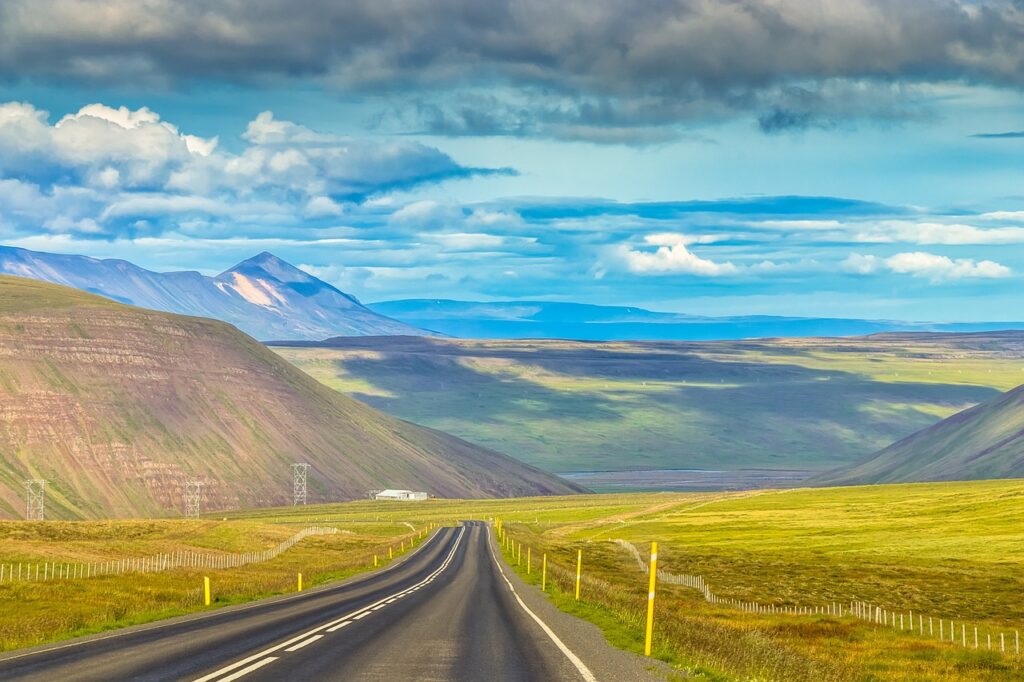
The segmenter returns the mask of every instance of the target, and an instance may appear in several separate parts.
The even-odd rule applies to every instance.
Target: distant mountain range
[[[933,323],[835,318],[813,318],[762,316],[706,317],[652,311],[634,307],[617,307],[558,302],[530,301],[506,302],[477,302],[436,299],[410,299],[381,302],[367,305],[374,311],[414,326],[449,336],[464,338],[550,338],[602,341],[643,340],[660,341],[683,340],[734,340],[770,337],[821,337],[856,336],[895,331],[923,331],[968,332],[1024,328],[1023,322]]]
[[[102,260],[83,256],[51,254],[0,245],[0,273],[62,284],[100,295],[118,302],[156,310],[212,318],[228,322],[259,340],[294,339],[318,340],[332,336],[387,335],[423,335],[425,331],[384,316],[365,307],[354,297],[265,252],[247,260],[212,278],[193,271],[160,273],[144,269],[124,260]]]
[[[46,479],[48,518],[180,515],[186,479],[202,481],[205,510],[287,504],[292,498],[291,462],[309,462],[309,495],[312,502],[365,498],[366,490],[393,487],[427,491],[441,497],[493,497],[573,493],[581,488],[508,457],[441,432],[393,418],[322,385],[237,329],[218,321],[134,308],[66,287],[0,275],[0,518],[21,518],[25,478]]]
[[[123,260],[45,253],[0,245],[0,274],[19,276],[70,286],[120,302],[166,312],[213,318],[230,323],[259,340],[295,340],[316,341],[339,336],[446,336],[488,339],[544,338],[595,341],[671,341],[734,340],[771,337],[836,337],[902,331],[974,332],[1024,328],[1024,322],[933,323],[859,319],[762,316],[707,317],[652,311],[641,308],[542,301],[480,302],[433,299],[396,300],[364,305],[352,296],[265,251],[211,278],[195,271],[156,273]]]

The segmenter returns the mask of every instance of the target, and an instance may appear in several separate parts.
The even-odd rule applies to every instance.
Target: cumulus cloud
[[[424,124],[444,133],[505,132],[534,128],[596,139],[619,141],[629,138],[629,128],[665,126],[727,112],[756,112],[761,128],[770,132],[834,123],[851,116],[898,117],[920,115],[906,88],[940,82],[978,82],[1018,88],[1024,85],[1024,10],[1012,0],[672,0],[638,3],[625,0],[507,0],[395,1],[269,0],[241,3],[182,2],[177,0],[9,0],[0,5],[0,75],[10,78],[70,79],[109,83],[145,81],[160,86],[179,81],[219,79],[240,82],[302,76],[349,91],[393,91],[403,88],[435,93],[469,89],[484,92],[497,86],[563,96],[570,104],[519,115],[516,105],[499,112],[477,104],[449,107],[437,116],[425,111]],[[642,143],[651,143],[651,132],[634,135]],[[596,128],[620,129],[616,134],[597,133]]]
[[[657,247],[654,251],[638,249],[627,246],[620,247],[620,254],[630,272],[641,274],[685,274],[709,277],[716,277],[735,274],[740,270],[732,262],[717,262],[698,256],[688,249],[688,245],[698,240],[688,236],[674,233],[662,233],[645,235],[644,244]]]
[[[148,108],[132,109],[92,103],[52,124],[47,113],[23,102],[0,103],[0,189],[8,200],[0,208],[0,223],[13,228],[79,231],[90,234],[150,234],[174,228],[188,216],[206,219],[285,219],[287,225],[299,216],[311,221],[342,216],[345,202],[358,202],[376,194],[483,173],[512,171],[463,167],[438,149],[408,140],[372,141],[324,134],[264,112],[250,123],[242,139],[248,144],[237,153],[220,150],[217,139],[186,134]]]
[[[885,271],[929,279],[935,283],[946,280],[1003,278],[1012,275],[1011,268],[990,260],[976,260],[968,258],[953,259],[945,256],[926,252],[905,252],[882,258],[873,255],[851,254],[841,264],[841,269],[852,274],[865,275]]]

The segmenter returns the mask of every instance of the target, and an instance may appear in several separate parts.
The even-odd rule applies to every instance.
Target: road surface
[[[486,524],[469,521],[458,528],[443,528],[401,563],[358,580],[296,594],[8,654],[0,656],[0,680],[53,681],[189,680],[193,682],[277,682],[283,680],[651,680],[640,658],[608,647],[595,627],[556,610],[534,588],[526,586],[501,562]]]

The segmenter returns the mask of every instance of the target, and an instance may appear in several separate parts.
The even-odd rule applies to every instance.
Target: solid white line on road
[[[279,659],[276,657],[267,657],[227,677],[223,678],[222,682],[231,682],[274,661]]]
[[[357,620],[369,615],[369,610],[382,604],[387,600],[411,592],[413,588],[407,588],[401,592],[389,595],[368,606],[348,614],[340,618],[317,627],[293,638],[236,662],[195,680],[194,682],[208,682],[264,656],[290,646],[315,634],[348,620]],[[454,545],[441,565],[436,569],[425,579],[413,587],[421,587],[430,582],[447,568],[459,547],[465,532],[465,527],[459,529]],[[228,682],[242,676],[246,673],[241,671],[231,676],[218,680],[218,682]]]
[[[292,646],[284,650],[287,652],[293,652],[298,650],[324,637],[324,635],[317,634],[311,637],[310,638]]]
[[[488,545],[491,556],[501,575],[515,599],[524,610],[542,629],[553,642],[576,668],[586,682],[596,682],[596,677],[575,653],[571,651],[540,617],[535,614],[523,601],[506,575],[494,552],[493,544],[490,540],[490,531],[488,527]]]
[[[327,632],[334,632],[350,624],[353,621],[346,621],[327,629]]]

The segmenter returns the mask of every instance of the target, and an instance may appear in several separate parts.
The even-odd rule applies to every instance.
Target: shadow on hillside
[[[458,348],[458,353],[447,352],[453,345],[441,342],[436,352],[425,352],[421,342],[413,352],[380,349],[375,357],[353,357],[343,360],[346,373],[386,391],[394,397],[354,394],[359,400],[413,421],[445,420],[500,425],[503,429],[541,419],[564,419],[566,429],[579,428],[580,423],[621,423],[639,410],[645,414],[658,413],[659,419],[650,424],[648,440],[664,444],[663,451],[683,454],[713,447],[726,460],[745,457],[780,465],[813,461],[836,464],[855,460],[937,421],[939,417],[917,406],[945,405],[952,409],[986,400],[1000,394],[996,389],[966,385],[877,382],[853,372],[812,369],[796,365],[701,358],[691,353],[661,358],[630,350],[550,349],[539,352]],[[481,371],[463,363],[474,357],[539,367],[558,375],[594,381],[584,387],[567,385],[566,391],[495,370]],[[556,430],[545,435],[557,452],[560,438]],[[600,382],[608,379],[608,393]],[[629,380],[632,388],[616,382]],[[652,382],[650,389],[637,384]]]

